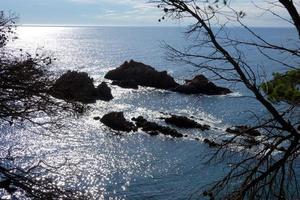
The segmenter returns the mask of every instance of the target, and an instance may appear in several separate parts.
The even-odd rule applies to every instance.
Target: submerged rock
[[[138,84],[133,80],[114,80],[112,83],[112,85],[118,85],[119,87],[133,89],[138,89]]]
[[[135,125],[131,122],[127,121],[124,116],[123,112],[112,112],[103,116],[100,121],[107,126],[113,129],[113,130],[120,131],[128,132],[133,131],[137,131],[137,129]]]
[[[256,137],[261,135],[261,133],[259,131],[248,126],[233,126],[235,127],[228,128],[227,127],[226,132],[233,134],[244,136],[251,136]]]
[[[167,118],[165,118],[165,122],[168,124],[171,124],[176,126],[180,128],[198,128],[202,130],[202,131],[211,129],[209,125],[202,125],[195,121],[184,116],[182,116],[172,115],[171,117]]]
[[[93,83],[93,79],[89,77],[87,73],[84,72],[68,71],[55,81],[54,85],[51,89],[51,95],[57,98],[69,101],[76,101],[84,103],[94,103],[98,100],[105,100],[107,101],[113,98],[111,94],[110,88],[106,85],[102,84],[96,88]]]
[[[146,65],[142,63],[131,60],[132,61],[128,62],[127,61],[117,68],[108,72],[105,76],[105,78],[116,81],[134,81],[137,85],[149,87],[152,87],[160,89],[170,89],[175,87],[178,86],[178,82],[177,84],[174,79],[169,75],[168,75],[166,71],[160,72],[156,71],[152,66]]]
[[[181,138],[184,135],[178,132],[174,129],[168,127],[162,126],[154,122],[150,122],[145,119],[141,116],[137,117],[139,118],[133,118],[132,120],[136,122],[136,126],[140,128],[142,128],[143,131],[151,135],[157,135],[158,133],[162,133],[161,134],[177,138]]]
[[[213,83],[208,80],[204,75],[197,75],[194,79],[190,80],[186,80],[186,84],[178,86],[170,90],[177,92],[185,94],[196,94],[215,95],[223,95],[231,93],[231,91],[227,88],[217,86]]]

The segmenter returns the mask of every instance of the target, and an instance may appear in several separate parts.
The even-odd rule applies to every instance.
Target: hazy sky
[[[153,5],[148,4],[146,0],[0,0],[1,10],[12,11],[18,14],[20,17],[19,23],[24,24],[57,24],[80,25],[175,25],[177,24],[173,21],[158,23],[158,19],[162,16],[160,10]],[[281,21],[274,17],[269,15],[261,15],[263,12],[257,9],[250,3],[250,0],[233,0],[232,4],[239,9],[246,11],[247,14],[246,19],[249,24],[253,26],[285,26]],[[182,21],[181,24],[185,24]]]

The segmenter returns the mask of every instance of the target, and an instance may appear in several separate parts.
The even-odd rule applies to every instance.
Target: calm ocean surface
[[[222,134],[228,126],[250,123],[254,120],[248,111],[264,114],[264,112],[252,98],[248,98],[249,93],[241,85],[225,85],[232,89],[235,93],[225,96],[189,96],[148,88],[142,88],[136,91],[124,89],[111,85],[114,99],[109,103],[100,101],[91,106],[91,110],[84,116],[77,119],[66,119],[67,128],[55,137],[46,137],[47,131],[25,124],[17,127],[4,125],[0,125],[2,154],[8,146],[15,145],[18,149],[17,153],[23,156],[17,162],[22,166],[27,166],[41,159],[46,160],[49,164],[58,165],[67,159],[68,165],[57,170],[61,175],[55,175],[58,184],[73,188],[79,188],[83,191],[93,194],[94,199],[170,199],[200,199],[201,187],[221,177],[226,171],[227,167],[226,163],[211,166],[203,165],[203,156],[210,154],[212,150],[206,145],[191,139],[195,137],[202,138],[215,138]],[[17,31],[18,39],[8,47],[12,48],[21,48],[30,53],[44,53],[57,58],[52,69],[55,73],[60,74],[68,70],[77,70],[89,73],[94,79],[97,84],[103,81],[106,72],[121,65],[124,61],[132,59],[151,65],[159,70],[166,70],[180,82],[187,78],[192,78],[199,73],[195,68],[166,60],[167,50],[161,47],[164,42],[180,48],[187,44],[183,28],[169,27],[20,27]],[[172,139],[161,136],[151,137],[142,133],[132,133],[119,136],[115,135],[98,121],[94,121],[92,117],[101,116],[111,111],[124,111],[126,119],[142,115],[150,120],[164,124],[160,118],[169,113],[195,117],[199,122],[208,124],[212,126],[212,130],[203,132],[196,130],[178,130],[191,136],[186,139]],[[258,32],[273,42],[291,45],[296,45],[290,40],[284,38],[293,38],[298,37],[293,29],[275,28],[258,28]],[[251,49],[245,49],[247,60],[255,66],[264,65],[267,76],[271,75],[273,71],[282,68],[258,55],[256,51]],[[229,30],[237,37],[247,38],[247,34],[236,27]]]

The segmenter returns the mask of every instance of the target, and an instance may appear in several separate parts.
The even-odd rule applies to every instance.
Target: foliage
[[[15,22],[17,18],[15,15],[11,14],[6,15],[4,11],[0,11],[0,48],[4,47],[7,43],[9,41],[10,37],[14,32]]]
[[[300,70],[291,70],[284,74],[276,73],[274,73],[274,79],[270,81],[263,84],[262,83],[262,88],[266,93],[271,101],[277,102],[282,101],[286,101],[293,104],[299,104],[300,102]]]
[[[33,56],[20,50],[20,52],[11,52],[4,47],[13,35],[13,30],[16,17],[12,15],[6,15],[0,11],[0,123],[3,124],[9,122],[10,126],[14,123],[21,123],[25,121],[32,123],[41,127],[61,127],[60,120],[58,115],[62,113],[66,115],[76,115],[84,111],[85,107],[80,104],[61,101],[57,100],[50,95],[50,91],[54,84],[54,79],[52,75],[48,70],[52,63],[52,59],[50,57],[38,54]],[[82,195],[78,192],[70,191],[64,188],[59,187],[50,179],[43,179],[37,175],[41,172],[47,172],[54,169],[42,161],[26,169],[21,168],[12,162],[15,158],[11,156],[10,149],[7,156],[0,158],[0,189],[4,190],[11,195],[22,191],[23,196],[33,199],[83,199]],[[43,116],[46,120],[44,122],[33,120],[37,117]]]
[[[245,24],[243,19],[248,16],[243,12],[234,8],[234,3],[230,1],[172,0],[155,0],[153,1],[162,11],[163,15],[162,19],[186,20],[191,23],[186,32],[190,44],[180,50],[167,44],[169,60],[193,66],[204,72],[211,74],[213,78],[236,84],[241,84],[248,89],[251,99],[255,99],[263,112],[254,112],[249,106],[249,112],[255,121],[247,131],[259,130],[262,136],[255,136],[247,137],[246,131],[242,130],[236,135],[226,135],[226,140],[217,137],[213,139],[219,144],[217,149],[207,162],[210,164],[224,162],[229,165],[229,172],[223,177],[207,187],[202,194],[211,200],[220,199],[232,199],[236,200],[249,199],[253,200],[260,199],[300,199],[299,178],[295,171],[299,161],[300,138],[299,125],[300,114],[298,107],[292,104],[280,106],[266,98],[264,91],[271,94],[271,98],[278,100],[298,101],[298,91],[292,90],[299,81],[299,72],[293,67],[300,62],[299,40],[300,36],[300,17],[297,5],[294,1],[280,0],[270,2],[266,1],[264,6],[259,6],[257,2],[253,2],[253,7],[286,23],[293,24],[297,37],[291,40],[297,45],[290,46],[283,42],[276,43]],[[286,71],[291,71],[284,75],[276,74],[274,80],[262,86],[263,82],[266,78],[265,74],[260,72],[268,67],[261,63],[249,60],[245,49],[250,50],[255,53],[257,58],[263,58],[277,66],[284,66]],[[231,33],[237,30],[243,30],[248,37],[238,36]],[[228,24],[241,27],[241,29],[228,30]],[[289,17],[281,16],[279,10],[288,13]]]

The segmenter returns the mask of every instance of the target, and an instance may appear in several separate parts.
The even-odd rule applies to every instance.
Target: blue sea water
[[[59,175],[55,175],[58,184],[80,189],[93,195],[94,199],[189,199],[201,199],[201,192],[203,187],[221,177],[229,167],[226,163],[209,166],[203,163],[203,157],[211,153],[211,149],[206,145],[192,138],[215,138],[223,134],[227,127],[254,122],[252,111],[262,116],[265,112],[253,98],[249,97],[250,93],[241,85],[222,82],[216,82],[229,87],[235,92],[231,95],[219,96],[205,96],[193,95],[189,96],[150,88],[142,88],[138,90],[122,89],[116,86],[111,86],[114,99],[110,102],[97,102],[86,115],[75,119],[66,119],[67,128],[54,135],[46,131],[26,124],[15,127],[1,126],[1,137],[2,153],[11,145],[17,146],[20,157],[19,164],[24,167],[42,159],[53,165],[58,165],[66,160],[68,164],[58,169]],[[191,78],[203,71],[185,64],[171,61],[165,58],[168,52],[162,45],[166,43],[180,49],[190,44],[184,33],[184,27],[19,27],[17,31],[18,38],[8,46],[12,48],[21,48],[30,53],[46,54],[56,58],[53,65],[52,70],[58,75],[68,70],[75,70],[87,72],[95,80],[95,84],[105,81],[104,76],[106,72],[121,65],[124,61],[132,59],[148,64],[161,71],[166,70],[180,82],[187,78]],[[161,136],[152,137],[140,132],[120,135],[116,135],[98,121],[92,119],[96,116],[102,116],[111,111],[123,111],[127,119],[141,115],[152,121],[164,124],[160,118],[169,113],[195,117],[197,121],[208,124],[213,128],[209,131],[189,130],[178,130],[190,136],[185,139],[174,139]],[[255,30],[271,42],[292,46],[298,46],[290,39],[298,37],[294,29],[284,28],[256,28]],[[259,54],[255,48],[242,48],[249,63],[253,64],[255,71],[263,70],[268,79],[275,70],[283,70],[279,64],[269,60]],[[238,27],[227,30],[233,35],[240,38],[249,39],[249,35]]]

